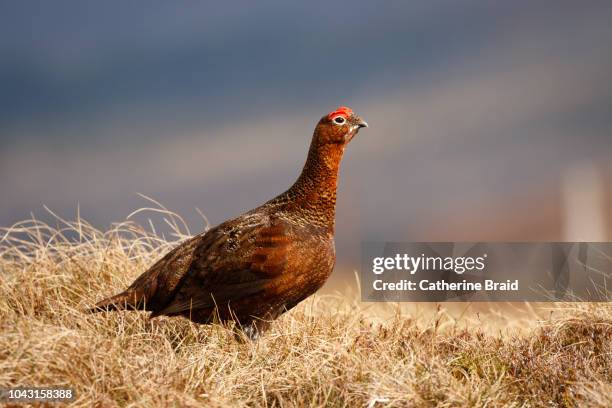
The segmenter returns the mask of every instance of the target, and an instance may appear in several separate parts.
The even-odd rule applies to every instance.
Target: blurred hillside
[[[543,241],[608,241],[612,235],[612,166],[596,166],[591,163],[581,163],[570,169],[560,177],[559,183],[553,183],[531,191],[524,191],[514,199],[511,198],[503,202],[495,202],[475,206],[472,211],[467,210],[462,213],[449,214],[442,223],[433,226],[423,233],[430,240],[440,240],[446,236],[448,240],[465,241],[520,241],[524,240]]]
[[[193,231],[204,225],[194,207],[200,208],[214,224],[261,203],[290,186],[302,166],[313,127],[320,116],[340,104],[350,105],[371,124],[349,147],[343,166],[338,206],[337,240],[339,262],[347,271],[358,266],[360,240],[519,240],[610,239],[610,164],[612,156],[612,48],[612,3],[556,1],[531,2],[439,1],[400,3],[310,2],[306,4],[246,3],[229,5],[109,2],[90,4],[62,0],[48,4],[4,3],[0,5],[0,185],[0,226],[41,213],[43,204],[72,219],[79,204],[82,216],[102,228],[145,204],[135,193],[150,195],[185,217]],[[578,201],[585,194],[592,198],[582,204]],[[581,165],[595,170],[581,174]]]

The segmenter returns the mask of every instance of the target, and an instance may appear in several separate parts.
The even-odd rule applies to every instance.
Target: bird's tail
[[[143,296],[135,291],[127,289],[126,291],[98,302],[93,307],[86,309],[86,312],[91,313],[106,311],[129,310],[145,310],[145,305],[144,296]]]

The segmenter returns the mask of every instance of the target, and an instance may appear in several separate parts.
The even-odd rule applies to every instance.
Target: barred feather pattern
[[[251,338],[257,337],[273,320],[318,290],[332,273],[335,262],[335,248],[334,244],[336,195],[340,164],[346,146],[359,130],[368,125],[348,108],[340,108],[322,118],[316,126],[306,162],[298,179],[288,190],[257,208],[193,237],[172,250],[140,276],[124,292],[98,302],[90,311],[135,310],[147,310],[154,317],[162,315],[187,317],[195,322],[205,324],[215,321],[233,321]]]

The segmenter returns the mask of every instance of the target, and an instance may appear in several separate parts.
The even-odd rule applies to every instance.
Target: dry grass
[[[300,406],[612,406],[612,308],[606,304],[575,304],[558,307],[543,320],[528,317],[517,326],[529,322],[529,330],[486,330],[490,314],[454,317],[442,307],[432,314],[409,312],[397,305],[363,305],[355,297],[315,296],[278,320],[271,331],[256,343],[239,343],[229,329],[221,326],[202,327],[179,318],[148,320],[144,313],[84,314],[80,311],[100,298],[123,289],[155,259],[187,235],[177,217],[167,214],[177,236],[168,240],[131,222],[120,223],[104,234],[81,220],[69,222],[57,218],[53,227],[32,219],[0,232],[0,387],[65,385],[75,389],[78,398],[71,404],[81,406]]]

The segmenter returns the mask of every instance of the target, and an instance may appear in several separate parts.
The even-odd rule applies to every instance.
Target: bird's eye
[[[346,121],[345,117],[339,116],[335,118],[334,121],[336,124],[340,124],[340,125],[345,123]]]

